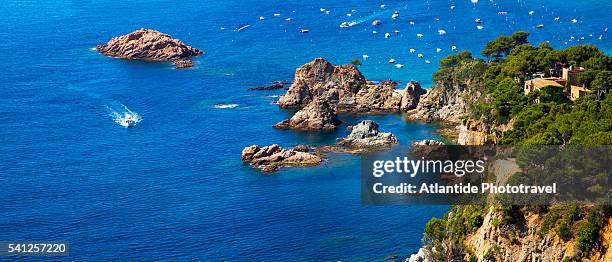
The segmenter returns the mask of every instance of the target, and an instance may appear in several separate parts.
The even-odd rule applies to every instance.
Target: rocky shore
[[[323,160],[317,153],[311,152],[310,147],[302,145],[289,149],[282,148],[277,144],[273,144],[273,145],[261,147],[254,145],[244,148],[242,152],[242,158],[243,162],[248,163],[252,166],[257,168],[265,172],[272,172],[282,167],[301,166],[315,166],[320,164]]]
[[[160,61],[173,62],[176,68],[185,68],[193,66],[193,62],[190,59],[195,56],[203,54],[201,50],[187,45],[177,39],[173,39],[170,35],[165,34],[155,30],[147,29],[140,29],[128,34],[113,38],[104,44],[96,46],[96,50],[107,56],[126,59],[152,61]]]

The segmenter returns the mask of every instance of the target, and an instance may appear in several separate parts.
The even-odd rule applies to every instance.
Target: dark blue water
[[[393,79],[405,82],[414,79],[429,87],[438,59],[451,53],[451,45],[477,53],[488,39],[522,29],[532,32],[532,43],[548,40],[557,47],[589,42],[609,51],[612,46],[604,29],[610,24],[610,1],[499,1],[498,7],[485,0],[473,6],[467,1],[385,1],[386,8],[380,9],[380,1],[139,1],[5,1],[0,7],[0,227],[0,240],[68,240],[71,245],[70,260],[127,260],[176,259],[291,261],[377,261],[392,253],[405,256],[418,250],[425,221],[446,211],[446,206],[364,206],[360,205],[359,157],[332,153],[322,167],[283,170],[273,175],[265,175],[242,164],[240,157],[241,148],[252,144],[311,145],[329,144],[349,133],[344,126],[331,133],[306,133],[271,129],[272,125],[290,115],[271,104],[281,92],[245,91],[249,87],[265,84],[273,80],[291,80],[296,67],[320,55],[339,65],[366,54],[370,56],[359,69],[371,80]],[[195,60],[197,67],[187,70],[174,70],[170,65],[126,61],[104,57],[90,49],[99,43],[142,27],[158,29],[207,52]],[[438,137],[435,126],[405,122],[399,115],[369,117],[342,115],[346,126],[365,118],[377,120],[383,130],[394,132],[404,146],[417,139]],[[143,116],[143,120],[136,128],[126,129],[115,124],[107,107],[120,109],[122,103]],[[362,23],[346,30],[338,27],[341,22],[354,20]],[[386,63],[391,57],[406,66],[400,70]],[[383,19],[383,25],[373,29],[369,24],[373,18]],[[253,26],[239,33],[232,30],[245,22]],[[474,18],[482,18],[485,29],[477,31]],[[384,40],[383,34],[397,29],[401,34]],[[411,47],[426,56],[423,60],[408,52]],[[398,21],[389,19],[394,9],[401,11]],[[217,103],[238,105],[234,108],[214,108]],[[296,33],[301,28],[311,29],[309,34]],[[494,13],[500,10],[511,12],[506,16]],[[443,36],[437,35],[440,28],[448,33]],[[534,29],[537,24],[546,24],[543,29]],[[332,10],[327,16],[319,8]],[[416,37],[417,32],[425,35],[420,41]]]

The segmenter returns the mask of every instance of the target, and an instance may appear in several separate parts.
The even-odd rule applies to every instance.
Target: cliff
[[[460,123],[462,118],[469,114],[471,106],[483,96],[483,74],[486,66],[481,61],[473,59],[467,59],[452,67],[441,69],[444,74],[434,78],[434,86],[427,91],[420,99],[414,110],[408,111],[408,119],[423,121],[441,121],[456,124]]]
[[[406,260],[411,261],[612,261],[612,208],[587,205],[577,206],[573,205],[531,206],[504,206],[490,203],[486,205],[455,205],[442,219],[434,218],[427,224],[423,239],[424,247]],[[495,87],[498,102],[506,93],[500,91],[513,91],[516,84],[511,81],[487,86],[484,75],[488,65],[481,61],[468,57],[452,56],[441,61],[441,68],[434,76],[435,84],[422,98],[416,108],[408,112],[407,118],[412,120],[429,121],[440,121],[446,123],[451,131],[457,135],[457,144],[465,145],[498,144],[504,133],[514,129],[516,115],[509,115],[505,122],[490,118],[486,116],[498,116],[497,111],[487,115],[481,111],[476,114],[478,106],[491,104],[491,94]],[[497,170],[498,183],[503,182],[519,168],[517,167]],[[516,98],[508,95],[509,99]],[[494,107],[480,107],[489,109]]]

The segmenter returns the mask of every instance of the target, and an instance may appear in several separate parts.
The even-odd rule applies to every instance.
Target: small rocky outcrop
[[[337,145],[342,147],[353,148],[366,149],[370,149],[385,148],[398,143],[396,136],[390,133],[379,132],[379,127],[377,123],[371,120],[365,120],[360,123],[354,126],[350,135],[345,138],[338,139]]]
[[[283,128],[305,130],[334,130],[341,122],[338,118],[335,110],[327,101],[318,99],[313,101],[296,113],[289,119],[284,120],[274,125],[273,128]]]
[[[286,94],[280,97],[279,104],[282,108],[302,108],[315,99],[322,99],[327,101],[340,112],[356,112],[360,113],[375,112],[403,112],[415,108],[420,98],[426,91],[416,82],[411,82],[404,91],[396,89],[397,83],[389,80],[382,82],[379,86],[368,81],[355,66],[351,64],[336,66],[322,58],[318,58],[297,69],[295,75],[293,83],[289,88]]]
[[[255,90],[271,90],[284,89],[285,87],[288,83],[287,81],[273,81],[271,85],[265,86],[259,86],[246,89],[251,91]]]
[[[175,39],[168,35],[155,30],[147,29],[140,29],[128,34],[113,38],[105,44],[96,46],[96,50],[107,56],[127,59],[153,61],[169,61],[174,62],[177,68],[183,68],[193,66],[190,58],[204,53],[194,47],[188,46],[179,40]]]
[[[192,60],[177,60],[173,62],[175,68],[180,69],[188,68],[193,67],[194,64]]]
[[[254,145],[244,148],[242,152],[242,158],[243,162],[247,163],[265,172],[272,172],[282,167],[301,166],[314,166],[318,165],[322,162],[322,158],[317,154],[313,152],[310,152],[310,147],[302,145],[289,149],[283,149],[277,144],[273,144],[273,145],[261,147]]]

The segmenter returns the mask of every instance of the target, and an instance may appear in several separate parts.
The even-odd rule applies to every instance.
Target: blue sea
[[[299,132],[274,129],[270,126],[292,115],[272,104],[283,91],[246,91],[250,87],[267,84],[275,80],[291,80],[297,67],[319,56],[339,65],[369,55],[359,68],[369,80],[395,79],[403,84],[415,79],[428,88],[440,58],[463,49],[478,54],[487,40],[519,30],[529,31],[532,44],[547,40],[559,48],[583,43],[594,44],[609,53],[610,1],[481,1],[474,5],[467,0],[393,1],[272,1],[204,1],[128,0],[47,1],[5,0],[0,7],[0,206],[0,240],[65,240],[70,242],[70,256],[62,259],[80,261],[166,260],[249,261],[379,261],[394,253],[403,258],[419,250],[424,225],[431,217],[444,215],[448,206],[363,206],[360,201],[360,156],[332,153],[321,167],[285,169],[266,175],[240,162],[241,149],[252,144],[292,146],[299,144],[326,145],[349,133],[346,126],[368,118],[378,122],[382,130],[395,133],[404,146],[415,140],[439,137],[435,125],[406,122],[401,115],[358,116],[341,114],[344,124],[334,132]],[[176,71],[170,64],[128,61],[104,57],[91,49],[97,45],[142,27],[163,31],[207,53],[195,59],[195,68]],[[110,114],[122,110],[123,105],[142,115],[142,123],[128,130],[116,124]],[[406,66],[399,70],[386,62],[392,58]],[[351,28],[338,27],[344,21],[357,23]],[[373,19],[381,19],[383,24],[375,28],[370,24]],[[234,30],[245,23],[252,25],[239,33]],[[476,29],[475,18],[481,18],[483,30]],[[395,21],[390,18],[395,9],[401,13]],[[299,29],[310,29],[308,34],[299,34]]]

